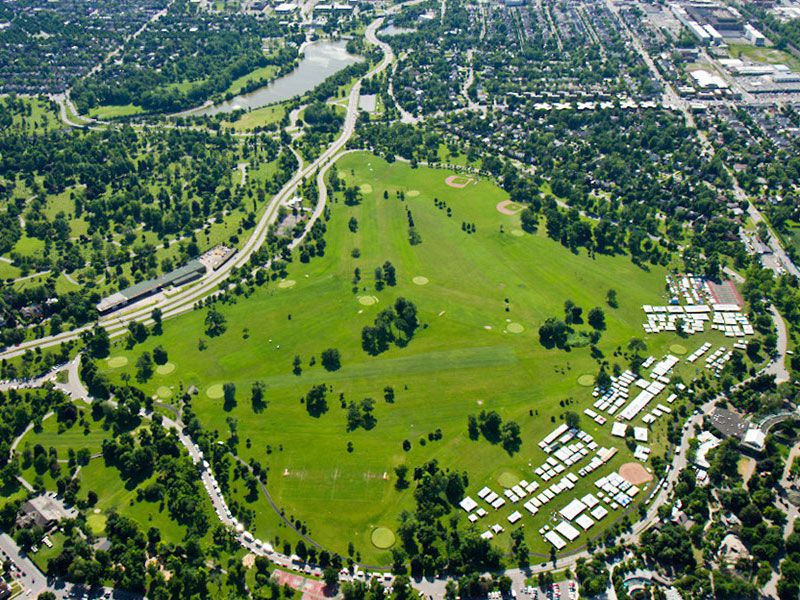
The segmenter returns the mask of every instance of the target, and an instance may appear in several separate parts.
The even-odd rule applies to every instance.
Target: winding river
[[[299,64],[291,73],[277,79],[263,87],[248,93],[238,95],[231,99],[216,105],[199,107],[183,114],[197,116],[211,116],[221,113],[229,113],[239,110],[251,110],[287,100],[310,91],[330,76],[343,69],[364,59],[347,51],[345,40],[322,40],[309,44],[304,51],[304,55]]]

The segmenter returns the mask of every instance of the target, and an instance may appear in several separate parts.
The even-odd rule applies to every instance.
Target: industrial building
[[[111,312],[156,293],[170,286],[178,287],[202,277],[206,273],[207,267],[198,260],[193,260],[183,266],[159,277],[143,281],[124,289],[101,300],[96,306],[99,313],[103,314]]]
[[[723,36],[728,37],[744,37],[744,29],[745,23],[740,14],[735,8],[729,7],[713,2],[690,2],[683,5],[692,19],[698,22],[709,26]]]
[[[766,37],[752,25],[748,22],[745,26],[745,37],[749,42],[755,46],[765,46],[766,42]]]
[[[724,39],[745,39],[754,45],[759,46],[766,46],[766,39],[764,35],[744,20],[741,14],[737,9],[723,5],[718,2],[703,0],[670,4],[670,9],[679,22],[685,26],[701,43],[714,46],[724,45]]]

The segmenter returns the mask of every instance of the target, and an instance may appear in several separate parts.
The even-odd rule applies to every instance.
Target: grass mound
[[[156,370],[157,374],[162,375],[167,375],[173,372],[176,367],[174,363],[168,362],[164,364],[156,366]]]
[[[508,471],[504,471],[498,475],[497,480],[499,485],[505,488],[510,488],[519,483],[520,479],[518,476],[513,473]]]
[[[583,374],[578,377],[577,381],[579,385],[586,387],[590,387],[594,385],[595,379],[594,375],[590,374]]]
[[[382,549],[387,549],[393,546],[395,542],[395,535],[391,530],[385,527],[379,527],[374,529],[371,535],[372,544],[377,548]]]
[[[113,369],[121,368],[127,365],[129,361],[127,357],[123,356],[115,356],[108,359],[107,362],[108,366]]]
[[[100,513],[91,514],[86,517],[86,521],[88,526],[94,535],[101,535],[105,533],[106,526],[107,520],[107,515]]]
[[[222,384],[215,384],[208,387],[206,391],[206,395],[211,399],[218,399],[223,397],[224,393]]]
[[[687,348],[684,346],[680,344],[672,344],[670,347],[670,351],[674,354],[679,355],[683,355],[687,353]]]

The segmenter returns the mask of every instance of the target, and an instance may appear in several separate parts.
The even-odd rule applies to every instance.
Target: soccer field
[[[469,473],[469,495],[488,484],[498,490],[500,474],[533,480],[532,470],[547,457],[536,444],[560,423],[568,409],[582,415],[581,426],[601,444],[618,446],[619,454],[565,497],[533,517],[523,516],[531,552],[546,554],[550,548],[537,532],[551,512],[591,490],[593,480],[632,459],[622,440],[610,437],[610,422],[601,427],[580,413],[592,403],[591,386],[579,385],[579,377],[599,371],[588,346],[569,351],[544,349],[538,341],[538,328],[548,316],[563,317],[563,304],[568,298],[587,312],[597,305],[605,310],[607,327],[598,345],[608,361],[627,367],[624,357],[613,354],[634,336],[647,339],[648,353],[660,358],[679,340],[693,351],[702,339],[681,340],[674,335],[643,336],[641,305],[664,302],[664,268],[637,268],[627,257],[576,255],[543,235],[522,233],[518,214],[507,214],[496,208],[508,195],[482,177],[460,189],[445,182],[454,172],[385,162],[368,153],[352,153],[337,162],[339,177],[368,191],[357,206],[348,206],[337,196],[327,228],[325,256],[289,266],[289,283],[272,282],[232,305],[217,305],[227,320],[227,332],[211,339],[204,334],[205,309],[165,323],[164,332],[129,351],[119,341],[111,355],[129,357],[126,367],[104,369],[114,379],[134,371],[137,356],[159,344],[166,348],[175,369],[166,374],[156,374],[142,387],[151,394],[170,389],[173,401],[193,384],[200,390],[191,404],[205,427],[227,438],[232,417],[240,440],[239,455],[246,461],[253,458],[269,468],[267,489],[286,516],[306,524],[310,536],[328,549],[344,554],[351,540],[365,564],[389,564],[390,552],[373,544],[373,530],[381,526],[395,532],[400,510],[413,509],[413,488],[396,491],[394,468],[403,462],[411,469],[435,458],[441,466]],[[361,349],[361,330],[401,295],[418,306],[421,327],[408,345],[372,357]],[[501,446],[468,438],[467,415],[495,409],[506,420],[519,422],[523,441],[520,451],[510,456]],[[262,498],[251,506],[257,511],[253,534],[265,540],[296,540]],[[347,432],[345,402],[371,397],[376,400],[374,429]],[[300,400],[314,384],[331,386],[327,413],[312,418]],[[397,268],[397,286],[375,290],[373,271],[388,260]],[[257,379],[266,383],[267,408],[256,413],[250,403],[250,388]],[[329,373],[320,365],[320,352],[331,347],[341,350],[341,369]],[[236,383],[236,406],[226,412],[220,389],[224,382]],[[658,454],[666,442],[662,431],[655,426],[650,445]],[[617,290],[620,308],[612,309],[604,303],[609,287]],[[410,245],[407,209],[422,242]],[[501,522],[509,530],[505,509],[480,526]],[[294,355],[302,357],[302,375],[292,374]],[[594,537],[617,516],[612,514],[590,532]],[[357,291],[352,291],[354,268],[362,272]],[[394,388],[394,402],[383,400],[386,386]],[[496,540],[504,550],[508,545],[508,531]],[[441,429],[441,440],[429,441],[427,435]],[[348,225],[352,216],[359,222],[355,234]],[[465,232],[462,223],[475,224],[475,233]],[[381,529],[381,547],[391,537]],[[586,323],[575,328],[589,332]],[[198,349],[202,337],[208,347]]]

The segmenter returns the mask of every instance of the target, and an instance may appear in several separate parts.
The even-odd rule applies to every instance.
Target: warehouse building
[[[101,300],[96,306],[99,313],[104,314],[111,312],[154,294],[168,287],[180,287],[203,276],[208,268],[198,260],[193,260],[183,266],[159,277],[143,281],[124,289]]]

